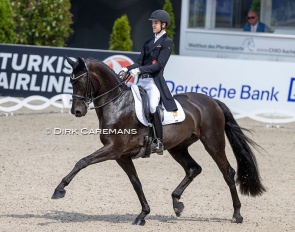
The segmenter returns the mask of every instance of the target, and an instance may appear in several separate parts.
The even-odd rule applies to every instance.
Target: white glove
[[[120,70],[126,73],[128,72],[128,69],[125,67],[124,67]]]
[[[134,68],[136,69],[133,69],[129,71],[130,75],[134,76],[134,77],[140,73],[140,72],[139,68]]]

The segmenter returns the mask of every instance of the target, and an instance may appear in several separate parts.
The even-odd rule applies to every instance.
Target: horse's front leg
[[[138,215],[133,223],[135,225],[145,225],[145,218],[150,212],[150,208],[145,197],[140,180],[139,179],[134,165],[131,159],[132,158],[121,158],[116,160],[117,162],[122,168],[125,171],[129,178],[138,197],[142,207],[142,212]]]
[[[56,188],[52,196],[52,199],[57,199],[62,198],[64,197],[66,192],[64,188],[67,186],[78,173],[81,170],[92,164],[105,161],[107,160],[114,159],[120,155],[118,150],[116,151],[109,146],[105,146],[88,156],[83,158],[76,163],[72,171],[65,177],[64,177],[60,183]]]

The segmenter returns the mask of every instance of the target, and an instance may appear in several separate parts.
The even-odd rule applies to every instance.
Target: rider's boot
[[[163,155],[164,148],[162,140],[163,140],[163,131],[162,122],[160,116],[158,112],[156,112],[152,114],[153,118],[153,122],[156,134],[156,138],[153,142],[155,147],[156,153],[160,155]]]

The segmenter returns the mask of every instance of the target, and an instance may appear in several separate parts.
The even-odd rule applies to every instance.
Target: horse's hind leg
[[[184,191],[197,175],[201,173],[202,169],[200,165],[195,162],[188,152],[188,146],[183,144],[182,145],[175,147],[172,149],[168,150],[169,152],[176,161],[182,166],[185,171],[186,175],[179,185],[177,187],[173,192],[172,194],[173,208],[177,217],[179,217],[183,211],[184,207],[183,203],[179,201]]]
[[[138,197],[140,201],[142,208],[142,210],[133,223],[135,225],[142,225],[142,227],[145,223],[145,218],[150,212],[150,208],[145,197],[142,187],[141,183],[136,172],[136,170],[132,161],[131,158],[122,158],[116,160],[117,162],[126,173],[129,178]]]
[[[222,173],[225,180],[230,190],[232,198],[234,210],[233,219],[232,217],[232,222],[241,223],[243,222],[243,218],[240,214],[241,203],[240,202],[237,191],[234,178],[235,176],[235,171],[230,165],[226,156],[225,149],[225,140],[224,136],[214,137],[211,135],[205,138],[201,138],[202,143],[204,144],[205,148],[207,151],[211,156],[216,163],[218,167]],[[224,135],[224,133],[220,131],[219,135]]]

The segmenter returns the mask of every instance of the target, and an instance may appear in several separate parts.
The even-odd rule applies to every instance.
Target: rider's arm
[[[162,42],[161,46],[161,50],[160,50],[158,58],[152,64],[143,66],[139,66],[140,73],[142,74],[146,73],[151,74],[157,72],[164,69],[165,66],[169,59],[172,52],[172,49],[173,43],[170,39],[166,39]]]

